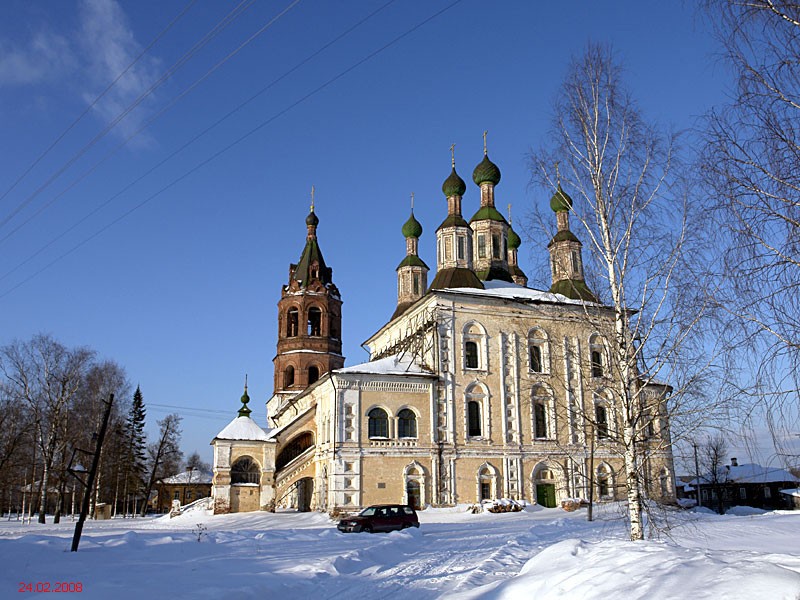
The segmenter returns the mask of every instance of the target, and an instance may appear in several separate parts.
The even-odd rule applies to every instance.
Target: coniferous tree
[[[140,388],[137,384],[130,411],[126,421],[126,433],[128,448],[126,473],[124,479],[125,485],[124,494],[126,515],[128,511],[128,498],[131,493],[135,498],[144,485],[144,476],[146,468],[147,455],[146,450],[146,436],[144,431],[146,418],[146,410]]]

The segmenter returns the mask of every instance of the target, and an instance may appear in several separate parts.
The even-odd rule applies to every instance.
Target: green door
[[[536,488],[537,496],[537,503],[542,506],[549,508],[556,508],[555,488],[555,484],[537,484]]]

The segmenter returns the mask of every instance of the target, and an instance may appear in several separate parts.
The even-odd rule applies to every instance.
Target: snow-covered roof
[[[751,463],[734,466],[725,466],[720,468],[718,480],[721,482],[744,483],[753,483],[758,484],[784,482],[795,482],[800,483],[800,480],[788,471],[784,469],[769,467]],[[700,483],[708,485],[711,481],[711,476],[708,474],[700,477]],[[689,483],[696,486],[696,479]]]
[[[165,484],[210,484],[212,481],[212,474],[195,469],[191,470],[187,470],[170,477],[162,478],[161,481]]]
[[[239,416],[234,419],[221,431],[215,437],[215,439],[234,440],[247,441],[251,440],[262,441],[267,441],[269,438],[268,432],[262,428],[251,418],[247,416]]]
[[[434,376],[430,371],[426,370],[414,360],[412,356],[408,354],[402,354],[400,355],[393,355],[377,360],[338,369],[334,370],[336,374],[369,374],[404,375],[408,374]]]
[[[580,305],[593,303],[568,298],[560,294],[529,288],[506,282],[490,280],[483,282],[485,289],[469,288],[446,288],[441,291],[456,293],[501,298],[506,299],[564,304],[571,304]]]
[[[800,498],[800,489],[796,488],[793,488],[789,489],[784,489],[780,490],[780,493],[786,495],[791,496],[796,498]]]

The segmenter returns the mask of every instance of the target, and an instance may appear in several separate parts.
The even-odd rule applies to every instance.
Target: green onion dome
[[[466,190],[466,185],[464,181],[456,172],[455,167],[453,167],[451,173],[442,185],[442,191],[446,197],[457,196],[462,196]]]
[[[403,225],[401,230],[404,237],[407,238],[418,238],[422,235],[423,229],[420,223],[416,220],[412,211],[411,215],[404,225]]]
[[[573,202],[570,196],[564,192],[559,183],[557,191],[552,197],[550,201],[550,207],[555,212],[567,212],[572,209]]]
[[[521,240],[514,230],[509,225],[507,236],[507,244],[509,249],[515,250],[519,248],[521,244]]]
[[[307,225],[312,226],[317,226],[319,222],[319,220],[314,211],[312,210],[307,217],[305,221]]]
[[[488,155],[484,155],[483,159],[476,167],[473,172],[473,180],[475,184],[480,186],[482,183],[487,182],[497,185],[502,177],[499,168],[492,161],[488,159]]]
[[[241,398],[242,406],[238,412],[239,416],[248,417],[252,411],[246,406],[250,402],[250,398],[247,392],[247,386],[245,386],[244,392]]]

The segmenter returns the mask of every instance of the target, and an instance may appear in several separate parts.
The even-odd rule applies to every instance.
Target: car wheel
[[[365,526],[360,530],[363,532],[369,533],[373,533],[373,530],[371,526]]]

